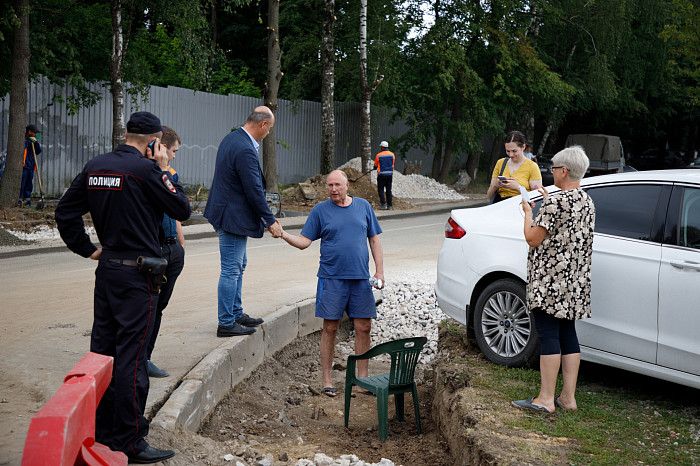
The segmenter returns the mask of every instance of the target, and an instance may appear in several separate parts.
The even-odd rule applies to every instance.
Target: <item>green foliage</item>
[[[688,100],[689,104],[695,107],[700,106],[700,34],[697,27],[700,22],[700,7],[694,2],[690,0],[673,0],[672,24],[665,24],[660,36],[664,41],[670,45],[670,56],[669,65],[678,83],[684,98]]]
[[[551,145],[556,149],[570,132],[605,132],[621,135],[628,151],[668,143],[690,149],[700,147],[700,35],[697,28],[700,18],[697,0],[501,0],[497,2],[465,2],[461,0],[410,0],[403,2],[376,0],[368,4],[369,72],[385,76],[373,97],[373,104],[397,109],[394,118],[402,118],[411,129],[397,141],[399,153],[415,147],[432,152],[437,139],[454,145],[453,155],[480,153],[484,139],[513,128],[522,128],[534,116],[536,140],[548,124],[559,139]],[[194,2],[187,0],[140,0],[123,3],[125,24],[132,31],[125,62],[126,91],[133,98],[151,85],[174,86],[203,91],[259,97],[266,80],[267,30],[266,1],[229,0]],[[53,99],[66,102],[71,113],[95,102],[96,95],[87,89],[86,82],[108,81],[112,37],[109,3],[104,0],[30,0],[31,77],[46,76],[54,83],[69,84],[69,95],[56,95]],[[280,33],[283,75],[279,98],[320,101],[322,0],[287,0],[280,4]],[[359,72],[359,6],[357,1],[337,0],[335,32],[336,67],[335,94],[336,101],[358,101],[360,97]],[[19,23],[11,7],[0,12],[0,62],[11,64],[14,29]],[[11,68],[0,68],[0,95],[9,91]],[[423,25],[423,9],[430,10],[435,23]],[[216,25],[210,24],[211,9],[216,8]]]
[[[96,101],[96,94],[87,89],[84,82],[89,82],[108,79],[109,61],[111,42],[110,31],[109,6],[98,2],[74,2],[70,0],[43,0],[39,3],[30,3],[30,80],[39,76],[44,76],[54,83],[71,85],[74,93],[63,96],[55,96],[55,100],[68,102],[69,111],[73,114],[82,106],[90,105]],[[12,9],[8,7],[0,14],[0,59],[5,63],[11,63],[13,30],[18,24]],[[9,91],[11,67],[7,66],[0,69],[0,96]]]

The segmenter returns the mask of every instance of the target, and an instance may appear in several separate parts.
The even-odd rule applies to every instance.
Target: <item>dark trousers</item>
[[[138,272],[136,268],[100,259],[96,272],[96,280],[94,296],[94,319],[90,349],[94,352],[114,357],[114,365],[111,383],[98,405],[96,413],[96,441],[109,447],[113,450],[136,455],[148,446],[144,438],[148,433],[148,421],[143,417],[149,388],[149,381],[146,356],[146,346],[151,336],[158,295],[150,290],[146,276]]]
[[[378,194],[381,204],[387,204],[388,206],[392,206],[392,184],[393,176],[389,175],[378,175],[377,180]],[[384,192],[386,189],[386,202],[385,199]]]
[[[160,328],[163,310],[167,307],[174,289],[175,283],[184,266],[184,259],[185,251],[177,240],[175,243],[162,246],[162,257],[166,259],[168,263],[165,273],[166,281],[161,287],[154,321],[153,330],[147,349],[147,359],[150,360]]]
[[[33,185],[34,169],[25,169],[23,168],[21,185],[20,190],[20,200],[27,199],[29,200],[28,204],[32,203],[31,202],[31,194],[33,190]]]
[[[540,355],[560,354],[565,355],[569,354],[580,353],[580,348],[575,327],[575,320],[557,318],[538,307],[530,310],[534,317],[536,330],[540,341]]]

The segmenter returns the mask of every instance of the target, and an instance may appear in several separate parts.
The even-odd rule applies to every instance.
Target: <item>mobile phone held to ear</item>
[[[528,192],[527,192],[526,188],[521,185],[520,188],[520,192],[523,199],[528,203],[530,203],[531,202],[529,196]]]
[[[155,146],[157,139],[158,138],[154,138],[148,145],[148,147],[151,151],[151,154],[153,158],[155,155]]]

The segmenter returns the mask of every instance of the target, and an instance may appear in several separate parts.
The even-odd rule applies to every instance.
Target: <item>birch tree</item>
[[[324,0],[322,32],[322,43],[321,54],[322,76],[321,102],[322,112],[321,120],[322,124],[321,133],[321,158],[320,165],[322,174],[327,174],[334,169],[335,147],[335,120],[334,109],[335,61],[334,42],[335,0]]]
[[[380,59],[378,60],[371,81],[368,80],[367,39],[367,0],[360,0],[360,74],[361,96],[361,154],[362,172],[366,174],[369,170],[368,163],[371,157],[371,99],[374,92],[383,80],[384,76],[379,74]]]

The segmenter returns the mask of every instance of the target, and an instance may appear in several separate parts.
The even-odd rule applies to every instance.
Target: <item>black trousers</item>
[[[111,383],[99,403],[96,413],[96,441],[109,447],[113,450],[136,455],[148,446],[144,438],[148,433],[148,423],[144,415],[149,386],[146,353],[146,347],[151,336],[158,295],[150,290],[146,276],[138,272],[136,268],[100,259],[97,269],[94,296],[94,319],[92,331],[90,351],[114,357],[114,365]]]
[[[165,274],[167,280],[161,286],[152,333],[147,349],[147,359],[150,360],[160,328],[163,310],[166,308],[173,292],[176,281],[183,269],[185,252],[180,243],[176,241],[175,243],[162,246],[162,257],[166,259],[168,263]]]
[[[387,204],[388,206],[392,206],[392,184],[393,176],[381,175],[377,175],[377,182],[378,194],[381,204]],[[385,199],[384,192],[386,189],[386,202]]]

